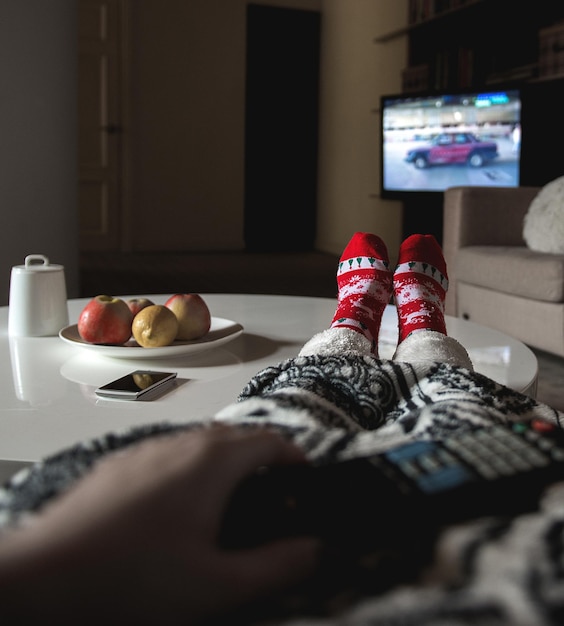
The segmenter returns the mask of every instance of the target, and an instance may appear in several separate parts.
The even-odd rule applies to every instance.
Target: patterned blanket
[[[346,555],[329,555],[317,578],[269,607],[255,607],[247,621],[298,626],[368,625],[499,626],[536,626],[564,624],[564,482],[548,485],[534,511],[508,517],[485,517],[442,528],[437,535],[429,536],[413,518],[401,549],[385,556],[369,551],[349,559]],[[318,356],[300,356],[264,370],[250,381],[237,401],[209,419],[249,426],[265,425],[279,429],[303,448],[314,463],[332,463],[387,450],[402,444],[422,440],[440,441],[484,425],[542,418],[562,427],[564,414],[469,370],[439,363],[408,363],[380,360],[367,356]],[[63,451],[17,474],[0,492],[0,528],[19,523],[87,471],[99,457],[150,436],[157,436],[177,429],[206,427],[206,423],[178,425],[158,423],[119,433],[113,433]]]

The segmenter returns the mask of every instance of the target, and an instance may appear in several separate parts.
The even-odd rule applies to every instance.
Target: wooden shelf
[[[467,9],[471,6],[485,2],[487,0],[466,0],[463,4],[440,11],[426,18],[409,23],[407,26],[385,33],[374,38],[374,43],[386,43],[402,36],[406,35],[415,30],[449,17],[453,14],[458,13]]]
[[[562,32],[562,61],[547,76],[545,59],[541,41],[547,32],[558,31],[558,22],[564,20],[564,4],[553,0],[535,0],[535,10],[531,11],[530,5],[523,6],[511,0],[413,0],[410,10],[412,21],[404,27],[374,37],[374,43],[385,44],[404,35],[408,37],[408,66],[404,71],[404,92],[471,89],[504,84],[516,86],[524,83],[561,78],[564,68],[564,26]],[[414,3],[421,3],[420,17],[414,20]]]

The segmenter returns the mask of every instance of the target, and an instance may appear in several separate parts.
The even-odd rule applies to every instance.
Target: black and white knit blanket
[[[536,626],[564,624],[564,482],[548,485],[535,510],[517,516],[483,517],[446,527],[432,540],[422,533],[415,518],[406,535],[404,550],[388,560],[367,552],[350,561],[338,561],[290,597],[282,598],[278,607],[270,603],[266,615],[259,608],[251,620],[296,626],[370,625],[435,626],[475,625],[486,626]],[[480,426],[541,418],[562,427],[564,414],[469,370],[438,363],[405,363],[351,355],[347,356],[302,356],[263,370],[250,381],[237,400],[209,420],[245,425],[275,427],[297,442],[315,463],[331,463],[379,452],[416,440],[443,440]],[[80,477],[102,456],[139,441],[180,429],[205,427],[207,423],[179,425],[159,422],[120,433],[114,433],[69,448],[22,471],[0,490],[0,529],[20,523]]]

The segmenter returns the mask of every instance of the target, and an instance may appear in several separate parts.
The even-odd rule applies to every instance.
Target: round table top
[[[175,353],[153,358],[148,349],[142,358],[116,358],[57,337],[12,337],[8,335],[8,307],[0,307],[0,461],[33,462],[70,445],[102,434],[156,421],[181,422],[204,419],[235,400],[247,381],[262,368],[294,356],[311,336],[329,326],[336,307],[335,299],[271,295],[202,294],[219,326],[218,339],[199,352]],[[532,351],[520,342],[500,332],[464,320],[448,317],[447,330],[467,348],[477,371],[519,391],[534,394],[537,374],[537,361]],[[95,395],[95,388],[136,369],[172,370],[178,373],[177,383],[170,391],[152,401],[120,401],[101,399]],[[383,320],[380,345],[380,357],[391,358],[397,341],[397,319],[395,307],[387,306]],[[73,326],[89,298],[69,300],[69,320]],[[163,304],[169,295],[139,294]]]

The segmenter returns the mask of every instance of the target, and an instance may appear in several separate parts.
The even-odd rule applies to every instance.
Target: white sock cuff
[[[363,355],[372,355],[372,342],[359,332],[345,327],[336,327],[327,329],[313,336],[302,348],[299,353],[299,356],[319,355],[331,355],[335,354],[340,355],[353,353]]]
[[[473,364],[465,348],[454,338],[432,330],[421,329],[415,331],[407,337],[398,345],[392,360],[407,362],[428,361],[444,362],[451,365],[458,366],[473,370]]]

